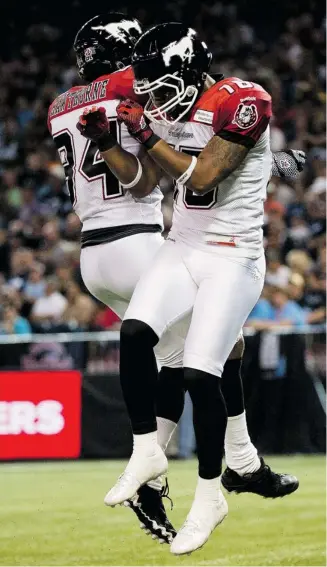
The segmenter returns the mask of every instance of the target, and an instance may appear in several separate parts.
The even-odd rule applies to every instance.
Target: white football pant
[[[183,366],[198,369],[214,375],[221,376],[224,365],[231,351],[241,334],[242,327],[259,298],[264,284],[265,264],[264,254],[256,260],[233,256],[232,250],[222,257],[216,250],[208,246],[208,251],[199,250],[189,245],[167,239],[150,265],[140,278],[124,318],[141,320],[149,325],[160,338],[177,322],[184,321],[186,317],[192,315],[191,321],[184,348]]]
[[[135,288],[141,276],[152,264],[155,256],[165,241],[160,233],[140,233],[111,242],[81,249],[81,272],[84,283],[92,295],[109,307],[123,320],[125,313]],[[169,329],[166,333],[162,333],[162,337],[155,350],[156,355],[159,365],[174,368],[182,367],[183,354],[185,338],[190,320],[180,321],[173,329]]]

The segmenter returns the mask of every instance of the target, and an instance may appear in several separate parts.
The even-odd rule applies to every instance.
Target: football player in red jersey
[[[156,178],[151,178],[151,159],[140,143],[128,134],[127,128],[117,122],[116,107],[122,98],[135,96],[133,92],[133,72],[130,66],[131,53],[136,40],[141,34],[141,27],[138,21],[117,12],[96,16],[84,24],[77,34],[74,44],[78,69],[84,85],[74,87],[61,95],[51,104],[48,115],[49,130],[57,147],[65,172],[67,185],[74,210],[82,222],[81,245],[81,272],[85,284],[94,297],[111,307],[122,319],[138,279],[150,264],[154,256],[165,240],[162,236],[163,222],[161,207],[162,193],[156,185]],[[170,543],[176,532],[167,517],[162,499],[167,490],[159,478],[153,484],[141,487],[130,504],[145,529],[162,541]],[[183,383],[182,355],[185,333],[170,338],[170,330],[156,352],[161,368],[159,385],[178,382]],[[94,141],[84,138],[76,126],[80,115],[86,116],[95,104],[101,105],[110,134],[99,139],[93,129]],[[102,157],[101,151],[105,148],[113,161],[112,172],[107,166]],[[167,429],[167,420],[162,420],[158,417],[158,426]],[[141,187],[137,180],[138,171],[144,171]],[[181,398],[170,403],[176,405],[181,403]]]
[[[158,239],[159,235],[150,232],[161,224],[160,201],[160,191],[152,192],[151,200],[143,201],[136,199],[152,190],[154,181],[151,177],[152,161],[145,155],[139,155],[141,146],[117,125],[115,109],[119,100],[125,97],[136,97],[133,92],[133,72],[129,65],[132,48],[141,31],[139,23],[120,14],[97,16],[85,24],[78,33],[74,44],[79,72],[87,85],[73,88],[56,99],[49,109],[49,127],[62,159],[73,206],[83,222],[81,264],[84,281],[94,295],[123,315],[138,277],[152,258],[150,245],[155,252],[161,243]],[[159,375],[157,409],[160,445],[165,448],[182,412],[184,399],[183,374],[179,367],[172,368],[165,365]],[[161,540],[169,542],[175,533],[166,516],[162,501],[161,483],[155,483],[141,487],[130,505],[141,521],[144,527]],[[242,341],[239,341],[224,369],[222,384],[227,380],[231,383],[230,374],[238,370],[238,360],[242,351]],[[133,182],[129,190],[122,191],[122,185],[131,183],[137,175],[139,167],[134,155],[138,155],[144,173],[140,184]],[[78,128],[94,142],[87,144],[76,130],[76,116],[84,109]],[[232,438],[226,439],[226,454],[240,449]],[[106,166],[101,156],[106,160],[112,172],[121,183],[117,182]],[[103,105],[100,112],[92,106],[99,103]],[[179,339],[175,337],[172,341],[176,345]],[[117,137],[124,149],[116,143]],[[97,149],[107,149],[97,154]],[[139,238],[145,239],[141,245]],[[229,411],[233,407],[227,403]]]
[[[170,547],[175,554],[188,553],[202,546],[227,513],[227,504],[220,489],[221,466],[227,417],[224,396],[235,408],[230,416],[230,437],[239,448],[227,457],[231,465],[224,474],[223,483],[228,490],[249,491],[272,497],[288,494],[297,489],[298,481],[293,476],[274,474],[250,445],[247,433],[242,395],[233,396],[232,385],[222,394],[219,382],[225,363],[246,319],[261,293],[265,269],[262,242],[263,204],[266,186],[271,174],[272,159],[269,143],[270,96],[258,85],[234,77],[214,83],[207,75],[211,57],[205,44],[200,41],[195,31],[180,24],[164,24],[147,31],[136,44],[133,56],[136,93],[151,95],[145,109],[131,101],[122,102],[117,109],[118,116],[126,125],[130,134],[142,143],[158,166],[176,180],[176,200],[172,230],[149,270],[141,277],[125,316],[121,334],[121,380],[136,442],[128,467],[106,498],[107,504],[114,505],[132,496],[139,486],[156,475],[161,466],[163,472],[167,466],[157,442],[154,394],[148,391],[148,384],[155,381],[157,372],[153,349],[166,327],[193,312],[184,352],[185,383],[192,397],[199,462],[199,478],[194,501],[188,518]],[[239,381],[237,367],[241,361],[240,355],[233,372]],[[84,135],[88,132],[86,119]]]

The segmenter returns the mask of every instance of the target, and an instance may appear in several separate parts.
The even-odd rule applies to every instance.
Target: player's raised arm
[[[197,158],[174,150],[163,141],[159,140],[157,144],[150,150],[150,154],[153,158],[164,170],[175,178],[177,182],[183,184],[197,194],[204,194],[212,189],[225,179],[236,169],[237,169],[249,151],[249,148],[237,143],[227,141],[215,135],[202,151]]]
[[[192,157],[182,151],[177,151],[154,133],[144,115],[142,106],[135,101],[127,100],[120,103],[117,108],[117,113],[120,121],[125,123],[130,134],[140,142],[147,150],[152,159],[167,173],[179,183],[184,185],[197,194],[205,194],[229,176],[238,167],[266,129],[271,115],[271,100],[269,95],[263,91],[261,97],[247,97],[249,104],[243,104],[239,98],[229,99],[229,104],[218,110],[214,127],[215,134],[197,157]],[[272,168],[272,175],[294,179],[303,169],[306,159],[305,153],[298,150],[286,151],[273,153]],[[256,103],[250,101],[254,99]]]
[[[213,137],[197,157],[192,157],[181,151],[176,151],[154,133],[144,116],[142,107],[136,103],[131,101],[121,103],[117,110],[118,115],[125,123],[131,135],[143,143],[156,163],[179,183],[184,185],[196,193],[203,194],[209,191],[229,176],[232,172],[238,168],[251,148],[255,145],[267,127],[271,116],[271,97],[263,90],[246,89],[250,93],[246,93],[241,100],[239,93],[231,94],[222,105],[218,107],[213,117]]]
[[[151,192],[158,183],[161,173],[158,167],[147,153],[143,152],[137,157],[124,149],[120,145],[110,132],[110,124],[104,107],[93,107],[86,110],[80,117],[77,127],[82,135],[96,143],[103,159],[111,171],[121,183],[124,188],[128,190],[136,197],[143,197],[151,193]]]

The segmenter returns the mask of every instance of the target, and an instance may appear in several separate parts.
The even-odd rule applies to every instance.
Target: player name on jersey
[[[93,102],[106,98],[107,90],[109,79],[96,81],[87,86],[78,88],[74,91],[71,90],[59,96],[54,103],[49,113],[50,117],[52,117],[62,112]]]
[[[134,155],[138,155],[141,150],[141,144],[129,135],[126,127],[117,122],[116,108],[120,100],[132,96],[134,75],[130,67],[108,75],[104,75],[88,85],[76,86],[59,96],[50,107],[48,117],[48,127],[59,153],[65,172],[66,181],[72,204],[83,225],[84,231],[143,224],[162,226],[163,220],[161,209],[162,192],[156,187],[150,196],[136,200],[128,190],[124,190],[117,179],[110,170],[100,155],[96,144],[84,138],[78,130],[76,125],[84,109],[91,105],[98,104],[104,107],[110,123],[110,133],[121,144],[124,149]]]

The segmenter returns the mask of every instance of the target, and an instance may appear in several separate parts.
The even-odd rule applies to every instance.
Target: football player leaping
[[[140,276],[150,264],[164,241],[162,236],[163,220],[161,209],[162,194],[147,164],[151,160],[140,143],[128,134],[126,127],[117,122],[116,106],[122,98],[135,96],[133,92],[133,73],[130,64],[132,49],[142,30],[138,21],[117,13],[95,16],[83,26],[77,34],[74,45],[80,75],[85,82],[85,86],[74,87],[57,98],[50,107],[48,115],[49,130],[57,147],[64,168],[72,205],[82,223],[81,244],[81,271],[84,282],[93,295],[111,308],[122,318]],[[149,486],[142,487],[135,500],[131,504],[145,528],[168,544],[176,533],[168,520],[162,502],[164,488],[160,479]],[[115,167],[110,171],[101,156],[102,146],[82,137],[76,126],[81,112],[100,102],[106,112],[110,127]],[[164,384],[183,382],[182,356],[185,332],[181,338],[176,331],[174,337],[164,336],[156,352],[161,366],[159,385],[159,394]],[[149,177],[142,176],[142,187],[135,181],[135,163]],[[168,421],[158,417],[158,427],[172,430]],[[160,417],[160,402],[157,409]]]
[[[221,471],[227,416],[225,401],[229,400],[233,410],[229,435],[239,451],[226,451],[228,468],[223,483],[228,490],[249,490],[268,496],[278,496],[294,491],[299,485],[294,477],[274,474],[258,457],[248,438],[242,397],[226,387],[224,399],[218,378],[249,314],[260,296],[264,281],[265,263],[262,242],[263,203],[272,165],[268,127],[271,114],[271,97],[258,85],[232,77],[214,84],[207,76],[212,55],[194,31],[179,24],[163,24],[146,32],[136,44],[132,60],[135,76],[135,93],[151,96],[145,108],[130,101],[121,103],[117,109],[118,116],[159,166],[176,181],[174,218],[171,232],[150,267],[140,279],[126,313],[121,331],[121,382],[134,433],[134,450],[126,470],[106,497],[106,504],[114,505],[132,497],[140,486],[166,470],[167,462],[158,442],[154,390],[148,386],[156,382],[157,368],[153,349],[168,327],[193,312],[184,350],[184,381],[192,397],[199,463],[199,476],[193,505],[185,523],[171,545],[171,551],[177,554],[188,553],[202,546],[227,513],[227,504],[220,488]],[[81,120],[85,135],[90,134],[88,124],[104,124],[101,144],[105,161],[112,168],[110,157],[112,148],[102,109]],[[139,184],[146,175],[135,161],[134,174]]]
[[[156,187],[148,197],[142,198],[140,194],[148,194],[156,183],[151,177],[152,162],[142,150],[142,145],[129,136],[125,128],[118,125],[115,107],[121,98],[135,96],[132,89],[133,73],[129,65],[133,45],[140,34],[139,23],[120,14],[98,16],[87,22],[77,34],[74,46],[79,70],[87,86],[73,88],[56,99],[49,109],[49,126],[65,169],[67,183],[74,208],[83,223],[81,265],[84,281],[94,295],[123,316],[136,283],[140,275],[151,262],[153,255],[163,242],[160,232],[162,225],[160,206],[161,194]],[[182,362],[182,343],[180,332],[164,339],[158,352],[163,367],[159,376],[157,414],[159,443],[165,449],[183,409],[184,397]],[[168,521],[163,507],[159,482],[141,487],[131,505],[145,527],[162,540],[169,542],[176,533]],[[239,423],[235,429],[233,419],[228,421],[226,440],[227,463],[240,473],[257,469],[258,458],[248,436],[244,416],[244,427],[238,438]],[[243,345],[239,341],[225,366],[221,382],[224,391],[224,383],[233,384],[233,399],[226,398],[228,415],[233,416],[244,412],[239,369]],[[100,102],[107,114],[98,124],[92,123],[82,128],[95,143],[86,142],[76,129],[77,115]],[[124,190],[117,179],[126,184],[133,182],[139,167],[138,162],[130,153],[137,155],[144,171],[141,182]],[[259,491],[258,479],[248,475],[240,490]],[[109,143],[112,148],[103,154],[111,165],[112,173],[107,169],[98,147],[107,148],[109,124],[111,128]],[[301,169],[299,160],[286,155],[290,162],[282,165],[288,174],[288,165]],[[234,485],[238,479],[228,469],[224,477]],[[289,491],[289,486],[280,486],[280,493]],[[94,113],[81,119],[87,123]],[[124,151],[115,143],[116,139],[123,145]],[[233,464],[237,453],[239,462]]]

